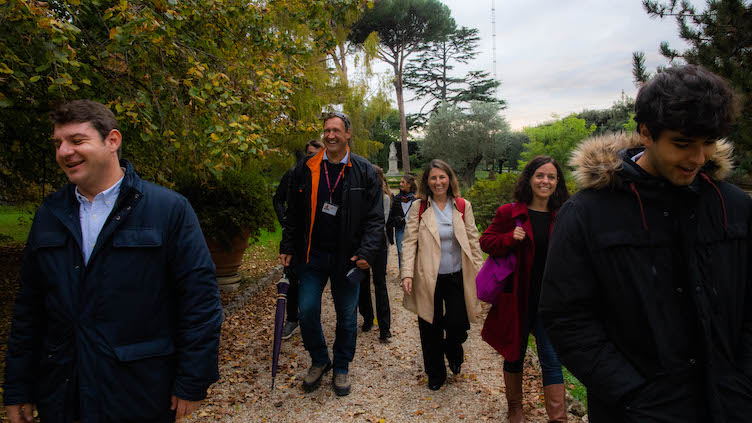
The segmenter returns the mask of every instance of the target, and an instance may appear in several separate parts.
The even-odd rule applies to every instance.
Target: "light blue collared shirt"
[[[458,272],[462,267],[462,250],[456,238],[453,226],[453,219],[454,207],[451,199],[448,199],[443,212],[434,202],[432,205],[439,233],[441,252],[438,274],[448,274]]]
[[[79,211],[80,221],[82,236],[82,252],[84,256],[85,263],[87,264],[92,253],[96,242],[106,220],[113,209],[119,194],[123,177],[121,177],[113,186],[95,196],[92,203],[85,196],[81,195],[76,187],[75,194],[80,204]]]
[[[338,162],[342,164],[347,164],[349,159],[349,153],[350,155],[349,149],[348,149],[346,154],[343,159]],[[329,161],[328,160],[328,158],[327,153],[325,148],[324,151],[323,160]]]

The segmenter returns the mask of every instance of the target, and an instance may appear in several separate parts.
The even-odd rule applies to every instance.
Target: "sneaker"
[[[282,332],[282,339],[285,340],[290,339],[295,332],[295,331],[299,329],[299,324],[296,320],[295,322],[290,321],[286,321],[283,327]]]
[[[362,326],[362,331],[364,332],[368,332],[372,329],[373,325],[373,319],[364,319],[364,322]]]
[[[390,338],[392,337],[391,331],[387,331],[386,333],[382,333],[379,338],[380,342],[386,344],[391,342]]]
[[[312,365],[309,369],[303,381],[303,389],[305,393],[311,392],[318,388],[319,385],[324,374],[331,369],[332,365],[331,360],[322,366],[316,366]]]
[[[334,373],[333,378],[333,384],[334,390],[337,396],[346,396],[350,393],[351,389],[351,385],[349,379],[348,373]]]

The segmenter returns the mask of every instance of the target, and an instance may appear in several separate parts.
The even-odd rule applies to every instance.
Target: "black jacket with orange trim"
[[[343,271],[352,266],[350,258],[355,255],[373,264],[379,249],[384,248],[383,236],[384,230],[384,215],[381,183],[373,166],[368,160],[351,152],[342,182],[343,190],[343,202],[339,209],[341,216],[339,228],[332,228],[332,236],[336,236],[338,240],[337,254]],[[313,224],[320,210],[316,210],[321,165],[325,149],[317,154],[306,158],[295,167],[291,175],[287,197],[288,205],[283,225],[283,236],[280,246],[280,254],[290,254],[296,257],[306,257],[300,263],[308,262]]]

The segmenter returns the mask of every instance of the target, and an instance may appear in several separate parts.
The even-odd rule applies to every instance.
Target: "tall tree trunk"
[[[338,46],[340,53],[341,64],[340,67],[340,73],[341,71],[343,81],[346,87],[349,87],[348,72],[346,58],[346,54],[347,50],[345,45],[345,41],[341,41]]]
[[[403,168],[402,170],[405,175],[410,172],[409,154],[408,149],[406,119],[404,107],[404,102],[401,70],[396,61],[395,62],[394,68],[395,74],[394,83],[398,106],[400,122],[401,147]]]
[[[476,181],[475,172],[478,166],[482,160],[482,156],[478,156],[478,157],[472,160],[466,167],[459,169],[459,177],[461,181],[465,186],[465,188],[469,188],[474,185],[475,181]]]

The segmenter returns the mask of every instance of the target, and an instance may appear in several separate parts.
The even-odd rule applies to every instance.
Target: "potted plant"
[[[177,176],[174,188],[189,200],[197,215],[213,260],[216,266],[217,279],[222,289],[236,289],[239,281],[238,271],[243,255],[249,244],[249,239],[258,239],[261,229],[274,230],[275,217],[271,201],[272,195],[271,189],[259,170],[248,165],[226,170],[220,174],[211,173],[200,177],[196,172],[184,171]]]

